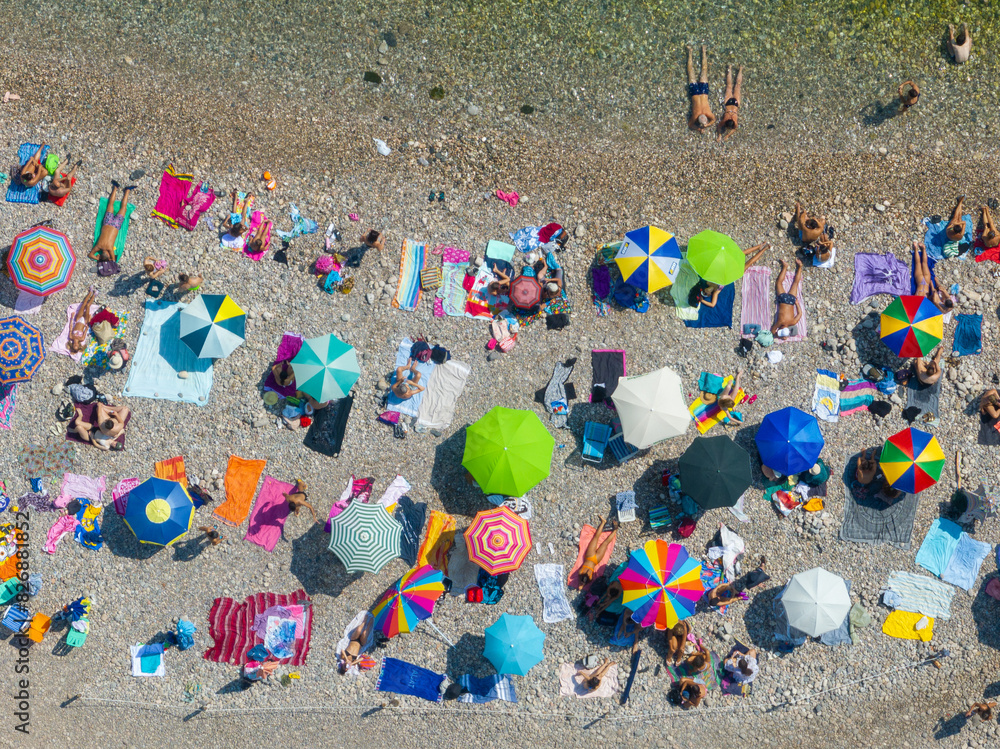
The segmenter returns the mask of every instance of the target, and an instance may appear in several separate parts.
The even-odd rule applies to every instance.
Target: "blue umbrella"
[[[129,494],[124,520],[140,542],[164,546],[172,544],[189,531],[194,515],[194,504],[186,489],[178,482],[155,478],[150,478],[132,490]]]
[[[516,616],[504,613],[496,623],[485,630],[486,639],[484,651],[484,655],[493,665],[499,674],[509,674],[524,675],[535,665],[543,659],[543,646],[545,634],[539,630],[530,616]]]
[[[787,407],[765,416],[756,434],[756,442],[761,458],[762,463],[775,471],[787,475],[796,474],[807,470],[815,464],[824,445],[824,441],[816,418],[794,407]]]

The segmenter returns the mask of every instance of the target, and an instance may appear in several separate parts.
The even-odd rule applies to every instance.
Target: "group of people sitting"
[[[541,304],[545,303],[561,296],[564,283],[563,269],[557,265],[549,252],[550,259],[539,257],[537,253],[530,252],[525,255],[526,262],[519,275],[535,278],[541,287]],[[512,277],[501,268],[494,266],[493,273],[496,279],[487,286],[487,290],[492,296],[501,297],[509,296],[511,287]],[[535,308],[523,308],[518,306],[517,300],[511,298],[511,305],[516,311],[529,313],[534,312]]]
[[[685,709],[697,708],[707,694],[705,676],[712,666],[712,656],[702,641],[694,635],[688,622],[683,619],[667,632],[667,654],[665,658],[665,666],[674,668],[680,676],[673,685],[668,696],[671,702]],[[742,684],[750,684],[755,680],[759,672],[756,649],[735,649],[722,663],[722,670],[730,680]]]

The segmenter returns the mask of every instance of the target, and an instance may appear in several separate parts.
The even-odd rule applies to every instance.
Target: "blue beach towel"
[[[963,532],[951,558],[941,576],[942,580],[962,588],[968,592],[973,588],[981,566],[991,548],[989,544],[972,539],[968,534]]]
[[[914,253],[911,258],[910,294],[915,296],[917,287],[915,278],[916,276],[915,269],[916,257]],[[931,274],[932,284],[936,283],[936,277],[935,268],[937,260],[943,258],[938,258],[936,259],[928,253],[928,257],[927,264]]]
[[[930,259],[939,260],[945,259],[944,247],[949,241],[945,231],[950,220],[945,219],[933,224],[929,218],[925,218],[921,221],[926,228],[924,242]],[[960,257],[967,255],[973,241],[973,224],[971,215],[967,214],[962,216],[966,227],[964,236],[959,243]]]
[[[963,533],[960,526],[949,520],[939,518],[933,522],[915,558],[915,562],[939,577],[944,573]]]
[[[443,699],[439,689],[446,676],[434,672],[394,658],[388,657],[383,659],[376,686],[377,691],[390,692],[418,697],[433,702],[439,702]]]
[[[212,359],[198,359],[190,348],[179,339],[179,314],[187,305],[182,303],[151,300],[145,302],[145,314],[123,395],[188,403],[200,406],[206,406],[213,381]],[[187,378],[180,378],[178,372],[187,372]]]
[[[959,356],[980,354],[982,350],[982,314],[958,314],[956,318],[956,327],[954,333],[953,351]]]
[[[40,200],[40,186],[26,187],[12,178],[6,194],[6,202],[22,204],[38,204]],[[19,166],[23,167],[39,148],[39,144],[24,143],[19,146],[17,154]],[[49,146],[44,146],[41,157],[43,164],[49,151]]]
[[[839,627],[820,636],[820,641],[825,645],[832,647],[844,644],[849,645],[853,644],[850,634],[850,613],[848,613]],[[851,586],[851,581],[844,580],[849,594]]]
[[[703,328],[726,327],[732,328],[733,310],[735,295],[735,287],[733,283],[722,287],[715,307],[707,307],[701,304],[698,309],[698,318],[694,320],[684,320],[685,326],[689,328]]]
[[[419,412],[419,408],[426,391],[418,393],[405,400],[400,399],[390,390],[388,401],[387,410],[397,412],[406,416],[417,417]],[[398,348],[394,368],[407,365],[409,361],[411,348],[415,342],[408,337],[403,339]],[[419,384],[425,387],[436,365],[431,361],[426,362],[417,362],[416,370],[421,373],[421,379]],[[395,371],[390,381],[395,385]]]
[[[493,701],[498,699],[514,703],[518,702],[514,685],[509,676],[496,674],[481,678],[466,674],[458,677],[457,683],[469,692],[458,697],[458,702],[481,704]]]

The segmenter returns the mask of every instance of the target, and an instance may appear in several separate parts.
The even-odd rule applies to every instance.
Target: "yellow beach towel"
[[[925,615],[916,612],[896,611],[890,613],[883,624],[882,632],[889,636],[901,639],[919,640],[927,642],[932,639],[933,633],[934,617],[926,617],[928,624],[924,629],[917,630],[916,625]]]

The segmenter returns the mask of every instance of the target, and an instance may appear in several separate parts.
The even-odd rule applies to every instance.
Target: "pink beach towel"
[[[294,485],[279,481],[270,476],[265,476],[264,481],[251,514],[247,532],[244,539],[260,546],[269,552],[273,551],[282,534],[284,524],[289,512],[288,504],[283,494],[292,492]]]
[[[568,586],[576,590],[580,584],[579,571],[583,564],[585,551],[597,530],[591,526],[587,523],[581,527],[578,556],[568,576]],[[595,568],[593,579],[597,580],[603,576],[608,562],[614,550],[616,544],[612,543]],[[611,533],[610,531],[601,533],[600,544],[604,541]]]
[[[191,187],[193,175],[177,173],[172,164],[162,173],[158,199],[155,207],[152,216],[175,228],[179,225],[178,222],[182,215],[183,204]]]
[[[244,235],[245,239],[251,237],[256,230],[263,222],[266,217],[261,211],[254,211],[251,215],[251,221],[246,233]],[[251,252],[244,246],[243,254],[252,260],[260,262],[269,249],[268,242],[265,242],[264,249],[256,253]]]
[[[65,472],[59,495],[54,501],[54,505],[59,508],[64,508],[73,498],[85,498],[103,505],[103,493],[106,488],[106,477],[102,476],[95,479],[88,476]]]
[[[54,340],[50,346],[51,351],[68,356],[78,363],[82,361],[83,354],[83,350],[75,354],[70,352],[68,346],[70,327],[80,305],[81,304],[78,303],[67,306],[67,321],[65,326],[59,336]],[[91,305],[91,315],[96,314],[99,309],[98,305]],[[90,339],[89,332],[86,340]]]
[[[803,295],[804,279],[800,283],[797,298],[799,306],[802,312],[802,316],[796,325],[797,331],[796,335],[783,338],[774,337],[774,343],[798,342],[806,339],[807,335],[806,314]],[[791,287],[793,279],[793,274],[790,268],[783,285],[783,291],[787,292]]]
[[[740,328],[741,335],[745,338],[752,338],[756,336],[743,333],[745,325],[754,324],[760,326],[761,330],[768,330],[772,324],[773,314],[771,307],[772,290],[771,285],[771,269],[766,267],[753,266],[747,269],[743,278],[741,288],[742,305],[741,309]]]
[[[61,539],[67,534],[74,531],[78,523],[78,521],[74,514],[58,517],[47,533],[44,549],[48,554],[54,554],[56,550],[56,546]]]
[[[127,478],[121,479],[112,490],[112,497],[115,510],[119,515],[124,516],[127,506],[128,498],[131,491],[133,489],[141,483],[140,479],[136,477]]]

